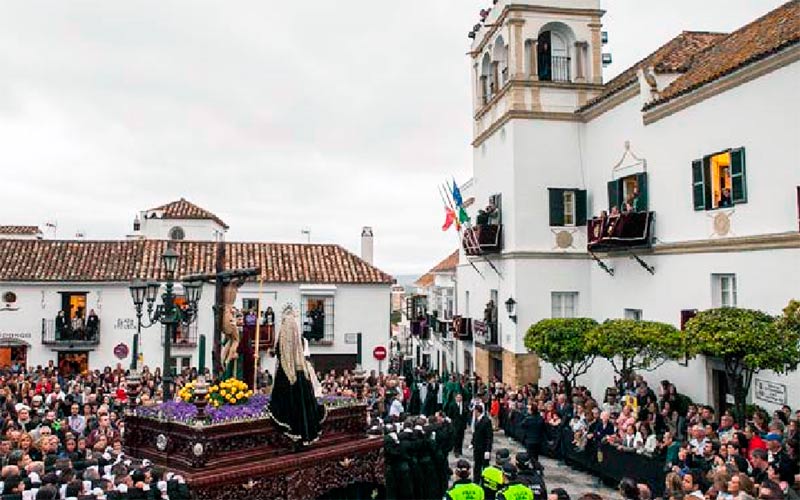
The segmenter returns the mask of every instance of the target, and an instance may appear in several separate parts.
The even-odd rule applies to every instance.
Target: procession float
[[[214,348],[216,381],[210,383],[202,376],[178,389],[176,397],[160,404],[137,405],[137,380],[135,374],[129,380],[130,407],[127,412],[124,445],[127,454],[150,461],[182,475],[188,484],[193,497],[199,500],[238,500],[354,498],[376,497],[384,482],[383,439],[367,436],[367,404],[355,397],[322,396],[314,384],[316,376],[304,352],[295,310],[289,305],[284,307],[279,331],[270,330],[263,339],[257,324],[254,340],[233,323],[232,309],[237,289],[247,277],[259,274],[256,270],[244,270],[199,277],[206,280],[217,280],[218,288],[216,312],[218,329],[225,342],[215,340]],[[245,380],[256,383],[258,352],[261,345],[270,347],[277,359],[275,381],[270,395],[255,392]],[[204,372],[203,340],[201,337],[200,374]],[[243,362],[254,349],[255,364]],[[357,373],[357,384],[363,384],[363,373]]]

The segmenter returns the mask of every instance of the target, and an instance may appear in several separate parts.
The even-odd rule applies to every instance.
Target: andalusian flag
[[[459,206],[459,218],[458,222],[462,224],[470,221],[470,218],[465,209],[463,206]]]

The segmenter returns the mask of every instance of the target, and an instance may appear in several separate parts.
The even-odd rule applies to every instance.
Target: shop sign
[[[117,318],[116,322],[112,325],[115,330],[137,330],[137,323],[135,319],[131,318]]]
[[[787,403],[787,390],[786,385],[772,382],[765,380],[756,378],[755,383],[755,398],[761,401],[777,405],[783,405]]]
[[[0,332],[0,340],[19,339],[32,339],[32,333],[28,332]]]

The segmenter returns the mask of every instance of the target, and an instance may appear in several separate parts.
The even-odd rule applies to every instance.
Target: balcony
[[[587,226],[588,252],[606,252],[621,251],[639,248],[648,248],[652,246],[655,217],[655,212],[631,212],[602,218],[594,218],[588,221]]]
[[[556,82],[570,82],[570,70],[571,58],[562,56],[551,56],[551,81]]]
[[[502,224],[481,224],[464,230],[464,234],[462,242],[466,255],[471,256],[475,256],[494,253],[498,253],[502,251]]]
[[[171,348],[193,348],[197,347],[198,339],[198,324],[196,320],[187,327],[183,325],[178,325],[174,333],[171,344]],[[161,345],[164,346],[164,325],[161,328]]]
[[[473,328],[472,319],[459,316],[453,316],[452,329],[455,338],[462,341],[473,341]]]
[[[42,344],[50,346],[61,347],[72,349],[78,349],[82,347],[89,348],[99,344],[100,334],[100,325],[99,321],[96,328],[82,328],[73,330],[69,325],[61,329],[57,329],[55,325],[55,319],[42,318]]]

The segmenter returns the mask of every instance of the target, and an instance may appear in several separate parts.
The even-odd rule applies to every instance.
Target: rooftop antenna
[[[307,227],[301,229],[301,235],[302,235],[306,236],[307,240],[307,244],[311,242],[311,229]]]

